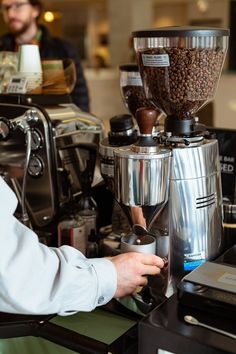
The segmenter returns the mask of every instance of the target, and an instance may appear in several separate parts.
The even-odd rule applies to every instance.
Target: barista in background
[[[42,4],[41,0],[1,0],[1,7],[3,18],[10,32],[0,37],[0,51],[17,51],[20,44],[39,44],[41,58],[46,59],[59,59],[70,58],[74,60],[76,66],[77,80],[75,87],[71,94],[73,102],[84,111],[89,111],[89,98],[87,86],[80,61],[78,54],[71,44],[59,38],[52,37],[46,28],[38,23],[39,18],[42,10]]]
[[[4,180],[0,177],[0,269],[0,311],[12,313],[27,314],[44,314],[57,313],[63,315],[68,315],[80,311],[89,311],[108,302],[113,297],[121,297],[133,293],[138,286],[145,286],[147,282],[147,276],[159,274],[164,265],[163,260],[155,255],[130,252],[107,258],[94,258],[88,259],[79,251],[69,246],[63,246],[59,248],[50,248],[40,243],[36,234],[21,223],[13,216],[17,205],[17,199],[13,192]]]

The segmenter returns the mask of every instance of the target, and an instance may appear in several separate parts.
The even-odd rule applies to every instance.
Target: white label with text
[[[148,54],[142,54],[142,61],[144,66],[151,67],[166,67],[170,66],[169,55],[167,54],[154,55]]]

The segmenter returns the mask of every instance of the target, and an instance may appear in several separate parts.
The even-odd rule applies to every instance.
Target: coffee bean
[[[179,119],[191,119],[195,112],[199,110],[205,103],[213,98],[223,63],[224,57],[224,52],[218,49],[178,48],[155,48],[139,51],[138,54],[138,60],[140,71],[148,99],[152,101],[154,105],[162,110],[169,116],[173,116]],[[169,58],[170,66],[144,66],[142,59],[142,54],[155,55],[168,54]]]

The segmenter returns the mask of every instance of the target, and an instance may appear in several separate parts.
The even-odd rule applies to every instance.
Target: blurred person
[[[111,66],[110,59],[110,55],[108,46],[108,42],[107,35],[105,34],[100,34],[99,37],[99,42],[98,46],[95,51],[94,56],[95,68],[99,69],[102,68],[108,68]]]
[[[46,27],[39,24],[39,20],[42,10],[42,0],[1,0],[1,9],[4,21],[10,32],[0,37],[0,51],[17,51],[19,46],[23,44],[39,44],[40,54],[42,59],[63,59],[68,58],[73,59],[76,67],[77,81],[75,87],[71,93],[72,101],[83,111],[89,111],[89,95],[87,86],[79,56],[74,47],[68,42],[60,38],[52,37]]]
[[[119,298],[134,293],[137,287],[147,285],[147,275],[159,274],[164,265],[164,261],[159,256],[131,252],[105,258],[87,258],[75,248],[68,246],[53,248],[40,243],[36,234],[20,222],[14,215],[17,204],[17,198],[6,182],[0,176],[0,248],[1,252],[0,263],[0,311],[9,313],[28,314],[45,314],[56,313],[60,315],[69,315],[81,311],[90,311],[98,306],[103,305],[112,299],[112,297]]]

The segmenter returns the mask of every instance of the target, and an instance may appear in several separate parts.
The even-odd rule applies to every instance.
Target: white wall
[[[168,1],[165,3],[157,3],[154,5],[153,14],[153,27],[174,26],[183,26],[188,24],[188,6],[187,2],[169,3]]]
[[[87,80],[90,95],[90,99],[91,113],[92,113],[103,120],[107,131],[109,130],[109,119],[117,114],[128,113],[127,109],[126,109],[121,97],[119,82],[119,72],[118,68],[116,69],[99,69],[101,70],[87,69],[85,71],[85,76]]]

